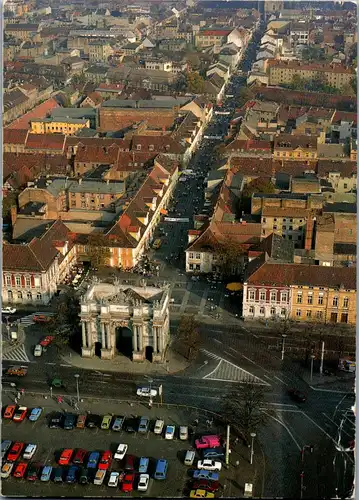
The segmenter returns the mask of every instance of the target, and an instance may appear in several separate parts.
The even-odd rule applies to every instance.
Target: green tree
[[[101,233],[95,233],[89,235],[88,239],[87,248],[87,255],[89,258],[92,267],[95,268],[103,267],[107,265],[111,256],[110,247],[109,249],[107,237]]]
[[[224,242],[220,242],[214,247],[215,254],[218,260],[218,264],[223,274],[228,277],[233,275],[238,274],[242,267],[242,263],[241,258],[246,252],[245,248],[240,244],[232,239],[228,239]]]
[[[74,337],[79,331],[79,310],[80,312],[79,302],[72,291],[68,290],[66,294],[60,296],[56,304],[56,310],[54,315],[46,325],[47,333],[50,335],[54,336],[52,344],[58,351],[64,350],[72,341]]]
[[[221,412],[226,423],[230,425],[243,440],[246,444],[250,444],[250,433],[259,431],[267,422],[271,414],[270,410],[264,409],[265,402],[264,398],[265,394],[263,386],[253,383],[246,383],[241,385],[237,388],[223,396],[221,407]]]
[[[177,333],[176,344],[177,342],[177,350],[186,358],[191,361],[196,358],[198,353],[201,342],[199,330],[199,323],[195,319],[194,315],[188,316],[183,315],[181,318],[178,326]]]
[[[187,72],[185,76],[186,76],[186,87],[189,92],[194,92],[192,93],[200,94],[204,92],[204,86],[205,82],[198,72],[193,71],[191,72]]]
[[[292,79],[291,84],[288,86],[292,89],[301,91],[305,89],[305,80],[300,77],[299,75],[295,74]]]
[[[258,177],[245,185],[242,192],[242,196],[246,197],[250,197],[255,193],[263,193],[270,194],[275,193],[276,190],[274,184],[266,178],[262,178]]]

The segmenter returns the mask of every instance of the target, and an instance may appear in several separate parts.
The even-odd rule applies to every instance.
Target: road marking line
[[[239,352],[231,347],[229,347],[229,351],[230,350],[234,352],[237,353]]]
[[[220,360],[218,364],[215,368],[214,370],[213,370],[208,374],[203,377],[203,379],[205,379],[211,376],[212,374],[216,372],[216,371],[220,366],[223,360],[224,359],[220,359]]]
[[[288,384],[281,379],[277,376],[274,375],[274,379],[275,378],[285,385],[287,386],[290,384]]]
[[[317,388],[313,386],[309,386],[312,390],[317,391],[328,392],[340,394],[347,394],[351,391],[343,391],[337,390],[325,389]]]
[[[339,426],[333,419],[323,412],[322,411],[323,416],[324,416],[329,420],[338,428],[340,427],[340,423]],[[341,427],[341,431],[346,434],[350,437],[352,437],[351,435],[342,428]]]
[[[288,427],[284,422],[269,414],[264,411],[268,416],[277,422],[285,428],[290,436],[297,447],[300,452],[302,449],[302,448],[294,437],[292,433]]]
[[[213,340],[218,343],[221,344],[223,344],[223,342],[219,340],[214,338]]]

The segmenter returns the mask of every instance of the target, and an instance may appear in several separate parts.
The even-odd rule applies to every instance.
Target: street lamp
[[[251,434],[250,432],[251,439],[251,445],[250,458],[250,462],[251,466],[253,464],[254,448],[254,438],[256,437],[256,433],[252,432]]]
[[[287,336],[286,334],[282,334],[282,345],[281,356],[281,360],[284,360],[285,346],[285,340]]]
[[[152,388],[152,384],[154,380],[150,377],[145,375],[145,378],[148,380],[149,384],[149,394],[150,392],[149,406],[152,407],[152,394],[151,390]]]
[[[80,402],[79,387],[79,379],[80,375],[79,374],[75,374],[74,376],[76,380],[77,397],[78,404]]]
[[[311,359],[310,374],[310,380],[312,383],[313,375],[313,367],[315,356],[314,354],[311,354]]]

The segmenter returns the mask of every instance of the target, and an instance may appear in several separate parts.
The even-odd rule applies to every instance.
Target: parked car
[[[104,470],[98,469],[95,475],[94,482],[95,485],[102,485],[106,474],[106,470]]]
[[[96,468],[100,458],[100,453],[98,452],[91,452],[88,458],[87,468],[92,469]]]
[[[27,470],[28,464],[24,462],[19,462],[21,463],[13,464],[11,465],[15,465],[15,470],[14,468],[13,476],[17,478],[24,478],[26,470]]]
[[[43,467],[42,472],[40,477],[40,481],[44,482],[48,482],[50,480],[53,468],[52,466],[48,465],[47,465]]]
[[[16,308],[9,306],[7,306],[2,308],[2,314],[15,314],[16,312]]]
[[[215,496],[214,494],[203,489],[199,489],[195,490],[191,490],[190,494],[190,498],[214,498]]]
[[[102,420],[101,425],[101,429],[105,430],[109,430],[111,425],[112,417],[111,415],[105,415]]]
[[[147,387],[139,387],[138,389],[137,387],[137,392],[136,392],[138,396],[147,397],[156,397],[157,395],[157,391],[158,390]]]
[[[126,454],[128,449],[128,445],[126,444],[119,444],[116,451],[114,455],[114,458],[117,460],[122,460]]]
[[[69,413],[69,414],[66,415],[64,420],[63,427],[66,430],[71,430],[75,428],[77,417],[77,415]]]
[[[49,424],[49,428],[52,429],[58,429],[62,427],[63,418],[63,414],[59,412],[56,412],[51,418]]]
[[[140,433],[144,433],[148,432],[148,431],[150,420],[148,417],[141,417],[138,429],[139,434]]]
[[[86,424],[87,428],[95,428],[99,426],[100,417],[99,416],[94,414],[91,414],[87,416]]]
[[[13,416],[13,421],[20,422],[24,420],[26,416],[28,409],[27,407],[23,406],[19,406],[16,410]]]
[[[125,426],[125,428],[126,432],[130,433],[134,433],[137,431],[138,425],[138,419],[134,418],[132,419],[126,419]]]
[[[59,458],[58,463],[60,465],[68,465],[70,462],[73,455],[73,449],[64,449],[61,454]]]
[[[111,472],[110,477],[108,482],[108,486],[111,487],[117,487],[119,482],[119,478],[120,476],[119,472],[113,471],[115,472]]]
[[[197,463],[197,469],[203,469],[211,471],[220,471],[222,467],[222,466],[221,462],[208,459],[203,459],[205,460],[199,460]]]
[[[36,323],[47,323],[51,321],[52,317],[43,314],[33,315],[33,321]]]
[[[131,492],[133,489],[133,485],[135,477],[135,475],[133,472],[129,472],[125,474],[125,475],[122,482],[122,491],[125,492]]]
[[[199,437],[201,438],[195,440],[195,445],[197,449],[212,448],[216,448],[221,446],[221,440],[219,435],[206,435],[206,436]]]
[[[38,344],[34,347],[34,351],[33,353],[34,357],[41,357],[43,352],[43,349],[41,345],[39,344]]]
[[[42,413],[42,408],[40,407],[36,407],[31,410],[31,412],[29,416],[29,420],[33,422],[37,421],[41,415]]]
[[[138,470],[140,474],[141,473],[146,474],[149,466],[149,458],[143,457],[141,457],[139,462],[139,466]]]
[[[137,489],[140,491],[147,491],[149,483],[150,476],[147,474],[141,474],[139,478],[138,485]]]
[[[53,474],[53,480],[55,483],[64,481],[63,480],[63,469],[61,468],[55,468]]]
[[[124,422],[124,418],[122,417],[115,417],[115,419],[112,426],[112,430],[115,431],[120,431],[122,428]]]
[[[305,394],[302,392],[296,389],[290,389],[288,392],[291,398],[292,399],[297,402],[301,402],[299,403],[305,402],[307,398]]]
[[[86,456],[87,452],[85,449],[78,449],[75,454],[73,460],[72,459],[73,464],[83,464]]]
[[[6,419],[12,419],[16,410],[16,405],[8,405],[5,409],[4,411],[3,418]]]
[[[3,460],[7,452],[11,446],[12,442],[13,441],[7,440],[2,440],[1,445],[1,459]]]
[[[68,470],[66,477],[66,483],[71,484],[75,483],[76,482],[79,470],[79,467],[75,465],[72,465]]]
[[[180,440],[188,440],[188,426],[180,426],[179,431],[179,436]]]
[[[38,478],[40,474],[41,469],[41,465],[37,463],[30,463],[27,469],[27,479],[30,481],[36,481]]]
[[[110,467],[112,460],[112,455],[111,451],[107,451],[104,451],[101,457],[100,461],[98,465],[99,470],[106,470]]]
[[[208,448],[203,450],[203,458],[206,459],[223,459],[225,455],[225,452],[223,448],[219,447],[217,448]]]
[[[44,347],[48,347],[52,342],[54,338],[54,336],[48,335],[49,336],[45,336],[40,342],[40,346]]]
[[[86,484],[88,484],[89,480],[89,473],[87,468],[83,467],[81,467],[79,471],[78,478],[79,476],[79,483],[83,485]]]
[[[4,479],[9,477],[10,476],[14,466],[14,463],[9,462],[5,462],[2,466],[0,476]]]
[[[135,469],[135,457],[132,455],[126,455],[125,461],[125,465],[124,467],[125,471],[134,471]]]
[[[84,429],[85,427],[86,419],[86,415],[78,415],[76,424],[76,428],[80,429]]]
[[[24,459],[28,460],[32,459],[37,449],[37,445],[35,444],[28,444],[25,449],[23,456]]]
[[[156,420],[154,428],[154,433],[157,434],[161,434],[163,430],[164,425],[164,421],[160,419]]]
[[[14,462],[18,460],[22,451],[24,447],[24,443],[20,442],[15,442],[10,449],[8,453],[7,460],[9,462]]]
[[[169,425],[166,428],[165,435],[165,439],[168,440],[173,440],[175,432],[175,426]]]
[[[217,481],[212,481],[205,479],[199,479],[201,480],[197,480],[193,483],[192,487],[194,490],[199,489],[203,489],[207,491],[213,492],[217,492],[219,489],[219,482]]]

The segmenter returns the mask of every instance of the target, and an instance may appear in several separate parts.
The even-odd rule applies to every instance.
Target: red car
[[[24,406],[19,406],[15,412],[13,417],[13,421],[20,422],[24,420],[27,414],[28,408]]]
[[[126,473],[123,479],[122,484],[122,491],[125,492],[129,492],[133,491],[133,485],[135,477],[135,475],[132,471],[131,473]]]
[[[16,410],[16,405],[8,405],[5,409],[3,417],[5,419],[12,419],[14,414]]]
[[[50,345],[54,338],[54,336],[48,336],[44,337],[40,342],[40,345],[43,347],[48,347],[46,346]]]
[[[64,449],[60,456],[59,461],[58,460],[59,465],[68,465],[71,460],[73,454],[73,450],[71,449]]]
[[[219,482],[217,481],[211,481],[204,479],[193,482],[192,490],[200,489],[205,490],[209,492],[214,492],[218,491],[219,487]]]
[[[305,394],[302,392],[296,389],[290,389],[288,392],[291,398],[292,399],[297,402],[301,403],[305,402],[307,398]]]
[[[15,462],[19,457],[24,447],[24,443],[20,442],[15,442],[8,453],[7,460],[7,461],[11,462]]]
[[[21,462],[17,464],[13,473],[13,476],[17,478],[23,478],[25,474],[28,464],[24,462]]]
[[[98,465],[98,468],[101,470],[106,470],[110,467],[112,460],[112,454],[110,451],[106,451],[104,452],[103,453],[101,459]]]
[[[83,464],[84,462],[85,457],[87,453],[88,452],[84,449],[78,449],[72,461],[74,465],[75,464]]]
[[[51,321],[51,316],[47,316],[43,314],[38,314],[40,315],[34,315],[33,317],[33,321],[36,323],[47,323]]]

